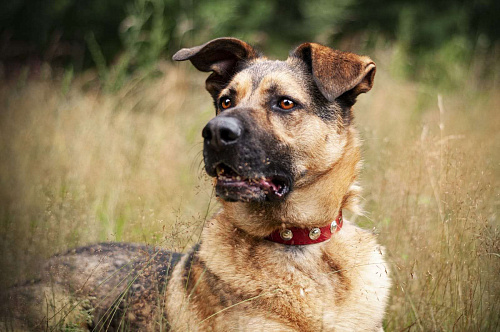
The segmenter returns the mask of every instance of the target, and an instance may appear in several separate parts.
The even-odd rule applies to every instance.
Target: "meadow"
[[[98,87],[95,73],[57,75],[47,66],[35,78],[27,75],[14,79],[3,79],[0,83],[0,290],[22,280],[33,278],[46,257],[76,246],[104,241],[124,241],[156,244],[172,250],[183,251],[198,240],[204,220],[218,209],[210,181],[203,171],[201,129],[214,113],[211,99],[204,89],[205,75],[192,70],[187,64],[176,65],[161,61],[156,68],[164,74],[153,80],[135,75],[116,91],[108,93]],[[386,331],[498,331],[500,327],[500,225],[499,218],[500,194],[500,97],[497,77],[485,83],[465,73],[463,82],[457,87],[440,89],[438,85],[415,83],[392,72],[393,53],[374,54],[378,67],[374,89],[360,98],[355,106],[356,122],[363,138],[364,167],[360,179],[363,190],[364,214],[348,216],[357,224],[378,234],[379,241],[386,246],[394,284],[385,324]]]

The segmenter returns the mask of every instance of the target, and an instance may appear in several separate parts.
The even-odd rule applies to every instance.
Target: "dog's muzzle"
[[[202,136],[204,140],[204,154],[205,167],[207,174],[217,178],[216,187],[216,195],[228,201],[272,201],[281,200],[290,190],[291,182],[284,172],[278,170],[267,155],[269,151],[262,145],[262,141],[268,141],[259,136],[259,132],[249,119],[241,118],[227,113],[223,113],[209,121],[202,131]]]

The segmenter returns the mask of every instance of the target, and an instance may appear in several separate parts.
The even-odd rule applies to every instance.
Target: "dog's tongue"
[[[278,196],[282,196],[282,192],[281,194],[280,191],[281,187],[272,182],[267,179],[260,179],[259,183],[262,189],[266,190],[273,194]]]

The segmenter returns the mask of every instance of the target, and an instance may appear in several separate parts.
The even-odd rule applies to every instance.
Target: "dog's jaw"
[[[219,163],[215,168],[216,178],[216,182],[215,187],[217,196],[226,201],[231,202],[241,201],[242,202],[265,202],[280,201],[284,199],[290,190],[290,181],[284,176],[274,175],[266,177],[265,173],[249,176],[241,175],[229,166],[223,163]]]

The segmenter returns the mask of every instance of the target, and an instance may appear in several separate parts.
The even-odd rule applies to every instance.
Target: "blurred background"
[[[457,65],[469,66],[472,60],[479,57],[490,62],[498,58],[498,43],[500,32],[498,25],[499,2],[492,0],[458,1],[444,0],[411,1],[407,0],[339,0],[335,1],[313,0],[277,0],[263,1],[223,0],[209,1],[135,0],[59,0],[45,1],[11,0],[0,3],[0,56],[4,76],[17,75],[29,68],[31,76],[41,75],[45,64],[79,72],[94,67],[113,84],[121,85],[124,75],[134,71],[148,69],[161,59],[169,58],[179,47],[198,44],[219,36],[235,36],[246,40],[271,55],[285,56],[290,48],[307,39],[357,52],[394,46],[399,60],[398,70],[431,82],[439,81],[459,85],[459,73],[454,73]],[[494,75],[490,66],[478,69],[484,75]]]
[[[284,59],[292,48],[306,41],[315,41],[338,49],[369,55],[378,65],[374,89],[359,98],[355,110],[363,141],[364,167],[361,178],[365,214],[349,218],[360,226],[376,233],[387,248],[394,285],[384,327],[389,331],[473,331],[498,331],[500,327],[500,225],[499,218],[500,194],[500,96],[499,92],[500,54],[499,1],[403,0],[216,0],[212,1],[132,0],[9,0],[0,4],[0,290],[35,276],[45,258],[73,247],[101,241],[126,241],[148,243],[181,252],[197,241],[204,222],[218,208],[209,180],[203,172],[201,129],[214,112],[209,95],[203,90],[206,74],[196,72],[188,63],[174,64],[169,59],[179,48],[195,46],[216,37],[231,36],[246,40],[272,58]]]

